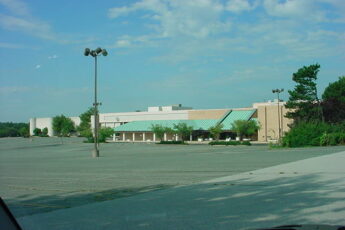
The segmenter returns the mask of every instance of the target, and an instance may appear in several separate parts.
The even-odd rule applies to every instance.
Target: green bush
[[[248,146],[252,144],[248,141],[242,141],[244,142],[236,141],[212,141],[208,143],[210,144],[208,145],[227,145],[225,146],[232,145],[248,145]]]
[[[207,144],[211,145],[228,145],[228,142],[226,141],[212,141]]]
[[[39,136],[43,133],[42,132],[40,128],[35,128],[33,131],[34,136]]]
[[[99,142],[102,143],[106,142],[106,139],[110,137],[114,134],[114,130],[113,129],[109,127],[104,127],[106,128],[101,128],[99,131]]]
[[[345,133],[325,133],[321,136],[320,141],[320,145],[323,146],[336,145],[341,144],[345,144]]]
[[[320,123],[314,122],[316,123],[301,123],[291,128],[285,135],[282,139],[282,145],[288,147],[293,147],[314,146],[325,146],[332,145],[345,144],[345,122],[338,124],[333,124],[335,125],[318,122]]]
[[[48,134],[48,129],[46,126],[44,129],[43,127],[41,134],[38,136],[43,137],[49,137]]]
[[[311,145],[314,146],[320,146],[321,137],[316,137],[311,140]]]
[[[157,144],[187,144],[183,141],[161,141]]]
[[[289,132],[285,133],[285,135],[282,139],[282,145],[288,147],[293,147],[312,146],[316,144],[316,140],[321,137],[323,133],[327,133],[332,131],[333,127],[331,125],[324,123],[313,122],[307,123],[308,122],[303,122],[298,124],[291,128]]]
[[[242,143],[239,141],[228,141],[228,145],[239,145]]]

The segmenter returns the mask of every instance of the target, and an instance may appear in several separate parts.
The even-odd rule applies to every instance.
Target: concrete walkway
[[[322,224],[345,225],[345,151],[333,154],[313,158],[212,180],[197,184],[172,188],[119,199],[97,203],[19,218],[19,222],[24,230],[37,229],[153,229],[167,230],[172,229],[242,229],[264,227],[288,224]]]

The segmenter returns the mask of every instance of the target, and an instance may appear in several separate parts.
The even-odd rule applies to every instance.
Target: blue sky
[[[83,56],[84,48],[89,47],[93,49],[99,46],[108,50],[109,56],[99,58],[99,98],[102,103],[101,112],[123,112],[144,109],[148,106],[175,104],[179,103],[199,109],[249,106],[254,102],[273,99],[272,88],[285,88],[282,98],[288,99],[287,90],[293,88],[292,73],[302,66],[317,63],[321,65],[318,82],[319,91],[322,92],[327,85],[345,73],[345,0],[145,0],[134,1],[118,0],[114,1],[66,0],[54,1],[32,0],[0,0],[0,102],[1,108],[0,121],[27,121],[31,117],[45,117],[63,114],[70,116],[77,116],[93,104],[93,58]]]

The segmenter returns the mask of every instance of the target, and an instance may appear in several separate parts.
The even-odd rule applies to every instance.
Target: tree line
[[[29,124],[27,123],[22,123],[4,122],[0,122],[0,137],[28,137],[29,135]]]
[[[90,142],[90,143],[94,141],[93,134],[91,128],[91,117],[94,113],[94,108],[89,108],[88,110],[80,115],[81,122],[79,126],[76,126],[73,121],[69,118],[63,115],[58,115],[53,117],[52,124],[52,128],[55,135],[61,137],[69,137],[74,135],[87,138],[85,142]],[[30,137],[29,128],[29,124],[27,123],[0,122],[0,137]],[[105,142],[107,138],[114,134],[113,128],[106,127],[101,127],[99,131],[99,142]],[[48,137],[48,128],[46,127],[42,129],[36,127],[33,131],[33,136]]]

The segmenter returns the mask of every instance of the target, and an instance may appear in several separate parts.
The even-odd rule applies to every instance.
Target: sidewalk
[[[313,158],[267,168],[226,177],[219,178],[197,184],[172,188],[119,199],[102,202],[19,218],[19,222],[24,230],[37,229],[158,229],[166,230],[173,229],[241,229],[265,227],[289,224],[322,224],[345,225],[345,151],[333,154]]]

